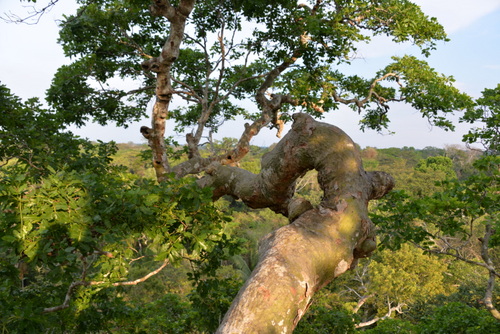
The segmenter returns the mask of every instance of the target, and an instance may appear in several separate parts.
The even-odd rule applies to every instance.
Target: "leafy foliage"
[[[4,116],[0,121],[0,160],[2,164],[9,164],[10,168],[16,168],[21,172],[27,173],[35,177],[46,175],[49,167],[56,168],[64,165],[73,170],[87,170],[91,169],[97,172],[106,170],[110,155],[115,153],[116,149],[113,143],[101,143],[94,145],[76,137],[70,132],[62,131],[65,126],[54,112],[44,109],[38,99],[30,99],[24,102],[18,97],[11,93],[7,87],[0,85],[0,110]]]
[[[410,334],[414,334],[418,332],[416,326],[410,322],[404,320],[398,319],[386,319],[379,322],[375,328],[369,329],[363,332],[369,334],[382,334],[391,333]]]
[[[311,310],[299,324],[293,333],[321,333],[328,334],[332,333],[339,334],[348,334],[356,332],[352,315],[341,309],[337,310],[321,306]]]
[[[378,129],[388,127],[388,104],[380,101],[405,101],[419,110],[435,124],[447,128],[453,127],[442,114],[470,106],[470,98],[452,87],[453,79],[439,74],[422,60],[409,56],[394,58],[394,62],[372,77],[348,76],[338,71],[338,64],[352,64],[351,57],[360,42],[370,42],[373,36],[382,35],[388,36],[396,43],[411,43],[419,47],[426,57],[436,46],[437,41],[447,40],[444,30],[435,18],[429,18],[413,2],[397,0],[364,1],[332,1],[316,6],[308,1],[298,7],[295,1],[280,1],[271,5],[261,1],[248,4],[243,1],[206,1],[198,3],[190,18],[183,46],[172,69],[174,91],[187,102],[172,109],[169,117],[176,121],[178,131],[195,126],[202,112],[208,115],[205,125],[212,131],[216,132],[220,123],[240,115],[250,120],[256,118],[255,109],[240,106],[237,101],[252,99],[270,70],[290,60],[294,51],[301,60],[275,80],[274,93],[293,96],[305,110],[319,116],[319,111],[335,110],[341,102],[366,111],[362,126]],[[81,1],[81,7],[75,15],[66,17],[61,26],[60,41],[67,56],[74,58],[74,63],[60,67],[48,92],[48,101],[65,121],[79,126],[90,120],[104,124],[112,120],[122,126],[141,117],[154,92],[154,77],[141,71],[138,64],[157,55],[167,37],[164,18],[153,18],[142,1],[120,0],[116,1]],[[284,105],[281,112],[292,111],[292,106]],[[379,82],[386,73],[393,74]],[[127,84],[118,84],[118,78]],[[403,86],[393,85],[396,80]]]
[[[499,209],[498,204],[500,200],[498,184],[499,176],[498,166],[500,162],[498,157],[487,156],[474,162],[477,173],[463,181],[454,180],[442,181],[443,191],[417,198],[413,198],[403,192],[394,192],[381,202],[380,209],[386,215],[375,215],[374,220],[383,230],[389,239],[392,245],[396,246],[405,241],[420,243],[424,241],[438,239],[443,236],[450,236],[471,237],[473,232],[473,224],[479,219],[485,219],[484,223],[489,222],[497,226],[496,217]],[[418,220],[426,223],[421,225]],[[492,240],[496,240],[495,236]]]
[[[406,245],[396,252],[385,250],[380,253],[375,260],[369,264],[369,272],[371,277],[367,285],[368,291],[377,295],[379,313],[385,314],[387,301],[396,304],[411,304],[422,298],[427,299],[439,294],[444,294],[447,292],[443,284],[443,274],[447,266],[436,258],[425,255],[419,250],[408,245]]]
[[[435,309],[433,315],[427,318],[418,333],[426,334],[429,333],[441,333],[445,334],[458,333],[494,333],[498,332],[498,322],[485,311],[472,308],[460,303],[449,303],[451,304],[444,305]]]
[[[230,220],[227,216],[222,215],[212,203],[210,189],[200,189],[190,179],[172,180],[166,185],[159,186],[152,181],[119,172],[111,173],[81,172],[65,170],[53,171],[36,182],[15,168],[7,168],[3,173],[0,188],[0,252],[2,256],[1,269],[9,278],[4,282],[0,298],[3,311],[2,323],[4,327],[15,331],[38,332],[59,326],[70,326],[74,320],[83,333],[107,327],[112,319],[121,317],[125,311],[123,302],[119,297],[117,288],[123,281],[133,281],[141,278],[132,276],[135,266],[158,266],[164,261],[176,265],[184,258],[200,261],[217,247],[231,249],[232,242],[224,232]],[[51,308],[63,304],[61,312],[42,315]],[[71,303],[64,305],[66,294],[71,298]],[[212,260],[211,265],[219,266]]]
[[[483,96],[477,100],[477,108],[468,110],[460,120],[469,123],[480,122],[483,124],[483,128],[475,128],[467,134],[464,137],[463,141],[472,144],[479,141],[481,142],[489,154],[499,154],[500,150],[500,83],[495,89],[485,89],[483,92]]]

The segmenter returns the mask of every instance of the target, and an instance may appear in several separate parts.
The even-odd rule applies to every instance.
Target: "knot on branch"
[[[149,139],[150,138],[152,133],[153,133],[153,130],[150,128],[146,126],[142,126],[140,129],[141,134],[147,139]]]
[[[164,0],[155,0],[150,6],[149,8],[152,16],[156,17],[160,16],[164,16],[166,14],[169,7],[168,2]]]
[[[293,97],[289,95],[277,94],[272,94],[270,95],[271,99],[268,104],[271,110],[275,111],[281,108],[283,104],[287,103],[295,106],[298,105],[298,100],[294,99]]]
[[[288,205],[288,218],[290,223],[291,223],[304,213],[314,208],[313,207],[312,205],[309,201],[305,199],[300,197],[296,198],[298,197],[292,199]]]
[[[354,256],[356,259],[363,258],[370,256],[372,252],[376,249],[377,244],[375,236],[372,236],[365,239],[359,246],[354,249]]]
[[[217,161],[213,161],[215,162],[210,163],[204,170],[206,174],[213,176],[216,174],[216,171],[219,166],[221,166],[221,163]]]
[[[142,62],[141,66],[144,71],[148,72],[150,71],[155,73],[159,73],[160,71],[160,65],[158,57],[155,57]]]
[[[310,115],[303,113],[296,113],[292,115],[292,117],[294,121],[292,125],[292,130],[296,131],[295,132],[309,135],[313,135],[312,134],[316,126],[315,125],[315,120]]]
[[[276,128],[277,130],[276,137],[281,138],[284,128],[285,122],[280,118],[280,114],[278,112],[274,112],[273,114],[272,121],[272,128]]]
[[[198,141],[196,137],[191,133],[187,133],[186,136],[186,140],[188,148],[188,158],[190,159],[196,157],[200,157],[200,154],[198,148]]]
[[[389,174],[384,172],[376,171],[373,172],[369,172],[367,173],[369,181],[371,185],[371,190],[369,194],[369,199],[377,199],[381,198],[391,190],[395,187],[395,179]]]

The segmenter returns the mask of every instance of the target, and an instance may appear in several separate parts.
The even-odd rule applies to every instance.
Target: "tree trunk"
[[[357,258],[368,256],[375,248],[375,236],[372,222],[368,219],[367,207],[369,199],[380,198],[393,187],[394,181],[388,174],[380,172],[364,172],[359,152],[349,137],[335,126],[313,120],[311,116],[304,114],[295,114],[292,129],[277,145],[274,150],[263,156],[261,173],[256,175],[235,167],[216,165],[209,171],[210,176],[202,182],[215,187],[215,196],[228,194],[241,199],[252,208],[268,207],[289,217],[291,224],[277,230],[264,238],[261,243],[259,264],[241,290],[221,323],[217,333],[291,333],[310,305],[314,293],[354,265]],[[317,170],[319,183],[324,193],[321,203],[316,208],[304,199],[293,198],[296,179],[312,168]]]

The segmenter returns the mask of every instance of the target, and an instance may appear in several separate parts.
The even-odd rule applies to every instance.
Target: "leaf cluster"
[[[16,169],[37,178],[47,174],[49,168],[57,169],[63,166],[73,170],[92,170],[96,172],[104,171],[109,169],[110,155],[116,153],[116,148],[113,142],[105,144],[101,142],[96,145],[90,143],[75,136],[71,132],[65,131],[65,122],[61,120],[60,115],[44,108],[37,99],[30,99],[24,102],[10,91],[6,86],[0,84],[0,110],[5,116],[0,121],[0,163],[11,169]]]
[[[292,64],[272,84],[272,92],[292,96],[304,110],[318,116],[324,111],[335,110],[340,103],[351,105],[356,110],[365,112],[361,126],[380,130],[387,127],[389,122],[387,101],[405,101],[419,110],[436,125],[452,129],[451,123],[440,112],[447,113],[464,108],[470,100],[451,86],[452,78],[441,76],[421,60],[408,56],[397,59],[373,78],[345,75],[339,71],[339,64],[350,64],[360,42],[370,42],[373,36],[381,35],[388,36],[396,43],[411,43],[419,47],[426,57],[439,41],[447,40],[443,27],[423,13],[417,5],[405,0],[370,0],[317,2],[307,1],[298,5],[295,1],[281,0],[271,4],[264,1],[210,1],[198,2],[189,19],[183,44],[178,57],[172,68],[173,90],[188,104],[177,106],[169,116],[177,122],[177,132],[198,125],[201,115],[208,115],[203,125],[215,132],[224,121],[241,115],[247,119],[255,119],[256,108],[241,107],[236,101],[252,99],[270,71],[286,64]],[[168,34],[165,17],[153,18],[142,1],[132,0],[115,0],[83,1],[76,15],[68,16],[61,24],[60,41],[67,55],[74,59],[74,63],[60,67],[48,92],[48,100],[67,122],[80,126],[90,119],[103,124],[115,120],[120,126],[141,117],[154,91],[154,75],[140,71],[140,62],[158,55]],[[400,77],[404,87],[391,87],[394,77],[386,79],[387,85],[378,84],[373,87],[375,80],[392,71]],[[134,90],[116,86],[116,78],[134,86]],[[284,114],[293,109],[289,104],[282,107]]]
[[[189,179],[178,180],[172,179],[168,185],[159,186],[152,181],[140,179],[122,174],[100,174],[63,171],[54,171],[37,182],[29,179],[26,175],[12,171],[3,175],[0,187],[0,252],[2,256],[1,271],[10,274],[11,279],[5,282],[0,299],[4,313],[1,321],[8,329],[20,328],[18,322],[11,317],[18,309],[22,309],[19,320],[30,318],[39,326],[55,326],[54,318],[79,316],[86,312],[90,314],[115,310],[116,306],[108,305],[114,298],[112,285],[128,280],[140,278],[131,276],[133,266],[157,267],[164,261],[174,265],[185,259],[195,260],[201,266],[209,255],[215,249],[231,248],[234,241],[225,234],[230,218],[222,214],[212,203],[210,189],[200,189]],[[71,302],[67,311],[52,315],[42,316],[44,309],[63,303],[71,284],[76,282],[82,286],[71,293]],[[221,262],[211,261],[209,266],[219,266]],[[43,298],[40,292],[53,291]],[[33,319],[32,313],[40,316]]]
[[[500,151],[500,83],[496,88],[484,90],[481,98],[477,99],[475,108],[470,108],[461,119],[462,122],[475,123],[480,123],[481,127],[474,127],[468,134],[464,135],[463,141],[470,144],[481,142],[488,153],[493,155],[496,154],[498,155]]]

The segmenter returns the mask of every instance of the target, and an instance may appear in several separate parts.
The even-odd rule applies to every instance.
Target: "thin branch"
[[[154,57],[146,53],[140,45],[135,42],[132,38],[124,29],[120,28],[119,29],[119,30],[122,35],[130,41],[122,40],[120,40],[120,43],[131,47],[135,49],[139,55],[149,59],[155,58]]]
[[[224,36],[225,26],[223,22],[220,33],[218,36],[218,39],[221,52],[221,67],[219,71],[219,76],[215,89],[215,94],[214,98],[217,99],[219,94],[221,83],[223,79],[226,65],[226,58],[227,56],[224,41]]]
[[[374,80],[371,84],[368,93],[366,97],[362,99],[354,98],[347,99],[343,98],[335,91],[332,92],[332,96],[336,102],[339,102],[345,104],[355,104],[359,110],[368,102],[372,99],[372,96],[375,96],[377,99],[377,103],[383,106],[387,109],[386,102],[395,101],[403,101],[406,99],[402,97],[398,98],[386,99],[378,95],[375,91],[375,89],[378,83],[390,77],[395,77],[397,82],[400,87],[404,87],[400,81],[400,76],[395,73],[387,73],[381,77]]]
[[[128,95],[137,93],[153,89],[157,86],[151,85],[151,86],[147,86],[145,87],[132,90],[129,91],[124,94],[127,95]]]
[[[123,286],[136,285],[145,281],[151,277],[157,274],[166,267],[169,263],[168,259],[165,259],[161,266],[159,267],[155,270],[138,279],[131,281],[115,282],[110,285],[114,286]],[[96,285],[100,285],[107,284],[110,282],[102,281],[92,281],[88,284],[93,286]]]
[[[66,294],[64,302],[60,305],[52,307],[45,308],[42,313],[46,313],[55,312],[69,307],[70,300],[74,290],[79,286],[84,286],[88,285],[88,282],[79,281],[77,282],[72,282],[69,287]]]
[[[135,258],[130,260],[129,263],[130,264],[141,259],[145,257],[146,256],[141,256],[137,258]],[[136,251],[135,249],[132,250]]]
[[[494,265],[489,255],[489,251],[488,247],[489,241],[491,236],[494,232],[490,224],[487,224],[485,228],[485,233],[484,237],[480,239],[481,243],[481,256],[483,260],[488,266],[489,273],[489,277],[487,287],[484,298],[484,302],[486,307],[493,317],[500,320],[500,311],[497,310],[492,301],[493,297],[493,292],[495,283],[495,279],[498,275],[495,271]]]
[[[353,312],[355,315],[364,304],[368,299],[374,296],[374,294],[369,294],[371,295],[362,296],[358,302],[356,306],[353,310]]]
[[[201,104],[203,98],[196,92],[195,88],[181,80],[172,77],[172,81],[178,84],[186,89],[188,91],[174,91],[174,94],[180,95],[182,98],[186,99],[185,96],[191,96],[195,98],[197,100],[190,100]]]
[[[407,304],[402,303],[398,303],[398,305],[393,307],[391,307],[391,303],[389,301],[388,306],[389,304],[389,309],[387,313],[383,316],[381,317],[375,317],[374,319],[364,322],[355,325],[356,328],[360,328],[368,326],[373,324],[381,320],[383,320],[389,318],[394,311],[395,311],[400,314],[403,313],[402,308],[402,307],[406,305]]]
[[[457,253],[458,254],[451,253],[446,250],[430,249],[421,246],[415,243],[413,243],[414,246],[426,252],[439,255],[445,255],[453,257],[464,262],[482,267],[489,270],[490,269],[488,265],[484,263],[471,260],[468,259],[464,257]],[[496,276],[500,277],[500,274],[495,272]]]
[[[57,306],[45,308],[42,313],[46,313],[55,312],[64,309],[68,308],[71,300],[72,295],[75,289],[80,286],[93,286],[104,285],[109,284],[109,282],[103,281],[86,281],[82,280],[71,283],[68,289],[63,303]],[[167,266],[169,262],[168,259],[165,259],[161,266],[155,270],[140,278],[132,281],[117,282],[110,284],[113,286],[123,286],[136,285],[145,281],[151,277],[157,274]],[[85,278],[86,274],[87,266],[84,261],[84,268],[82,274],[82,278]]]
[[[44,7],[40,9],[36,9],[35,6],[24,6],[32,8],[33,12],[29,13],[29,15],[23,18],[15,14],[11,13],[10,14],[4,13],[5,17],[0,16],[0,18],[5,22],[18,24],[22,23],[32,25],[38,24],[42,16],[46,13],[50,11],[53,7],[59,0],[50,0],[48,4]],[[29,22],[27,21],[35,18],[34,22]]]

